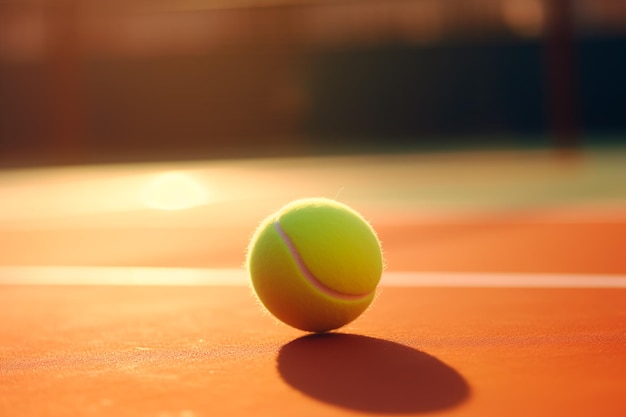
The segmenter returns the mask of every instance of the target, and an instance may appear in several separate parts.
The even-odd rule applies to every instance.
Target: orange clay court
[[[0,171],[0,416],[128,416],[139,417],[420,415],[457,416],[625,416],[626,408],[626,155],[621,149],[563,157],[547,151],[466,153],[244,160],[25,169]],[[290,200],[309,196],[326,196],[349,204],[370,220],[382,241],[387,266],[375,302],[361,317],[336,332],[311,336],[278,322],[261,308],[249,285],[243,263],[248,240],[260,220]]]

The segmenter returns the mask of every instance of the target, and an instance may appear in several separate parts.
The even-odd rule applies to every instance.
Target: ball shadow
[[[305,394],[318,400],[350,409],[372,413],[415,413],[435,411],[453,407],[463,402],[469,395],[469,385],[459,372],[431,355],[397,343],[364,336],[331,333],[304,336],[284,345],[278,354],[277,363],[278,371],[285,382]]]

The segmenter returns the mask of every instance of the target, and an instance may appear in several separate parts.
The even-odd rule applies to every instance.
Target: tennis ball
[[[338,328],[357,318],[373,301],[383,268],[383,261],[380,243],[372,227],[360,214],[346,205],[326,198],[312,198],[293,201],[263,221],[254,234],[248,247],[246,263],[252,285],[261,303],[278,319],[293,327],[310,332],[324,332]]]

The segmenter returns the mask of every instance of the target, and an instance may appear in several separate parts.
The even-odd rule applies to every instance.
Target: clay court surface
[[[626,155],[621,149],[562,156],[546,151],[387,155],[86,166],[6,170],[0,173],[0,416],[149,416],[162,417],[241,416],[446,415],[463,416],[625,416],[626,405]],[[242,268],[247,242],[258,222],[292,198],[323,195],[350,204],[372,222],[383,244],[387,265],[375,303],[358,320],[329,335],[309,335],[276,322],[257,302]]]

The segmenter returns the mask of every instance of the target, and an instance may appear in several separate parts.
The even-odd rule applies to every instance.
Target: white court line
[[[472,287],[495,288],[626,288],[626,275],[590,275],[558,274],[502,273],[444,273],[440,272],[426,273],[400,272],[390,272],[383,277],[382,286],[413,286],[436,287]]]
[[[128,285],[159,286],[247,286],[249,281],[246,271],[242,269],[176,268],[141,267],[106,267],[26,266],[0,266],[0,285]],[[381,282],[382,287],[435,287],[482,288],[626,288],[626,275],[600,275],[484,273],[400,272],[385,272]]]

